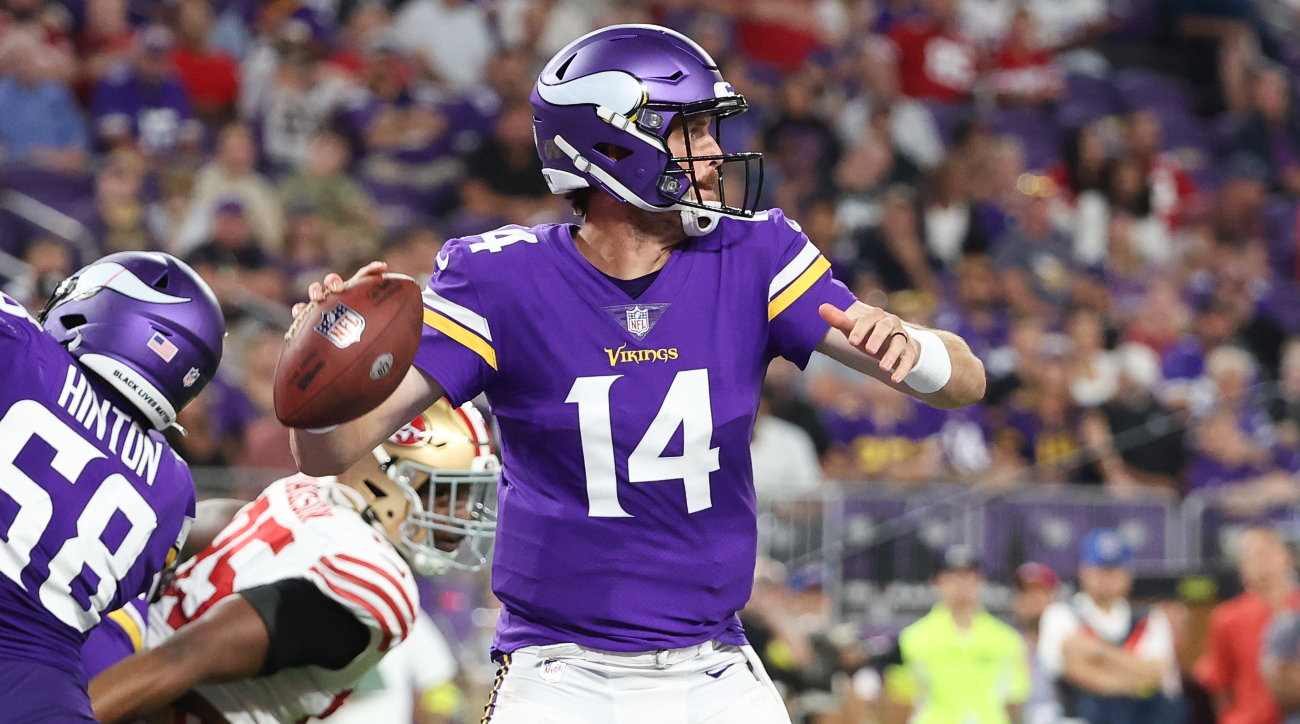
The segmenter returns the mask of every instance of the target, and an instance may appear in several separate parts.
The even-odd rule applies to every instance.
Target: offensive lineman
[[[860,302],[830,275],[828,262],[780,210],[753,213],[747,175],[742,206],[727,205],[720,167],[726,162],[758,163],[758,154],[723,154],[713,129],[746,106],[699,45],[664,27],[607,27],[576,40],[549,61],[533,91],[534,131],[550,189],[568,195],[584,218],[583,225],[512,226],[446,244],[424,296],[426,326],[414,366],[396,392],[374,411],[334,429],[293,432],[296,457],[305,472],[323,474],[344,469],[428,401],[445,395],[458,404],[485,391],[502,430],[504,468],[499,493],[500,527],[493,571],[493,590],[503,603],[493,652],[502,667],[484,717],[489,724],[783,723],[789,720],[744,637],[736,615],[750,595],[757,524],[748,446],[766,367],[778,355],[804,366],[814,349],[939,408],[961,407],[983,398],[983,367],[958,336],[914,327]],[[314,301],[345,287],[336,274],[309,290]],[[357,276],[379,273],[385,266],[372,263]]]
[[[214,711],[230,724],[293,724],[312,716],[324,718],[344,703],[354,685],[412,631],[419,598],[412,573],[437,576],[452,566],[474,571],[486,561],[494,525],[490,497],[500,472],[483,419],[469,403],[457,409],[441,399],[338,478],[317,479],[300,474],[272,483],[254,502],[244,507],[207,548],[181,566],[160,599],[150,606],[143,652],[125,659],[96,677],[90,687],[95,713],[104,724],[126,721],[169,705],[192,691],[180,708],[211,718]]]
[[[126,252],[107,256],[83,268],[59,286],[36,321],[14,300],[0,293],[0,503],[5,538],[0,541],[0,722],[94,722],[82,667],[81,645],[102,614],[150,591],[183,542],[195,511],[195,489],[187,466],[172,450],[161,433],[212,378],[222,357],[224,319],[212,291],[194,271],[174,257],[159,253]]]

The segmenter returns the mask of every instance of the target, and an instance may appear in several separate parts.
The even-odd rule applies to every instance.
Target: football
[[[374,409],[397,388],[412,363],[419,344],[423,319],[420,288],[413,278],[398,274],[385,274],[380,277],[369,277],[310,306],[297,316],[287,333],[275,372],[274,405],[278,420],[287,427],[315,429],[350,421]]]

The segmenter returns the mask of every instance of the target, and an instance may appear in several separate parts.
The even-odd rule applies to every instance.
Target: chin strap
[[[701,209],[689,208],[680,212],[684,232],[689,236],[694,237],[704,236],[714,230],[724,215],[720,212],[709,211]]]

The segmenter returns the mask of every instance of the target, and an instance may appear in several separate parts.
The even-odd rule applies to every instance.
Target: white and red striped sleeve
[[[377,554],[367,555],[368,551],[355,551],[348,553],[337,552],[323,557],[311,568],[311,578],[323,592],[353,612],[361,622],[380,633],[380,651],[386,651],[407,637],[414,623],[418,594],[413,576],[407,568],[386,556]]]

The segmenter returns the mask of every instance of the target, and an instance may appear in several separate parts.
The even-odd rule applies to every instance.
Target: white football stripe
[[[79,276],[72,296],[76,297],[105,287],[133,299],[149,303],[174,304],[189,302],[190,298],[174,296],[159,291],[151,287],[132,272],[116,262],[106,262],[90,266]]]
[[[430,288],[426,288],[422,294],[425,305],[464,326],[490,342],[492,338],[487,319],[465,307],[443,298]]]
[[[331,556],[329,560],[336,567],[363,580],[385,593],[393,600],[396,614],[407,622],[408,626],[414,620],[413,599],[419,597],[417,592],[413,597],[412,592],[397,588],[393,582],[402,580],[400,572],[392,570],[382,561],[366,561],[384,570],[392,579],[365,566],[336,556]]]
[[[624,115],[630,114],[641,102],[644,96],[643,86],[637,78],[623,71],[610,70],[600,72],[566,81],[555,85],[550,85],[540,82],[536,86],[539,96],[548,103],[561,106],[593,105],[606,107]]]
[[[318,574],[326,584],[322,591],[352,611],[365,621],[374,621],[374,626],[386,632],[396,641],[401,639],[402,628],[397,614],[378,595],[364,587],[352,583],[321,565],[311,569]],[[382,615],[384,620],[375,620],[372,613],[356,603],[336,593],[336,591],[344,591],[367,602]]]
[[[778,273],[769,286],[769,301],[776,297],[779,292],[795,280],[817,260],[821,253],[811,241],[807,241],[805,247]]]

